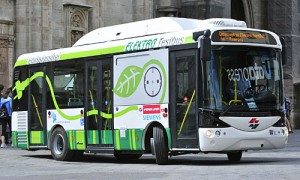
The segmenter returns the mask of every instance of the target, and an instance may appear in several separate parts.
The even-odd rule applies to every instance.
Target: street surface
[[[111,155],[101,155],[85,154],[84,160],[77,162],[64,162],[56,161],[52,159],[50,151],[43,150],[32,152],[9,147],[5,149],[0,148],[0,180],[11,179],[45,180],[52,179],[138,179],[207,179],[219,180],[252,179],[279,180],[291,179],[293,180],[300,179],[300,130],[296,130],[289,137],[289,142],[286,149],[262,151],[249,151],[244,153],[241,162],[237,163],[228,163],[226,154],[202,154],[178,156],[170,158],[169,165],[160,166],[155,164],[155,159],[150,155],[144,155],[140,160],[126,161],[118,161]]]

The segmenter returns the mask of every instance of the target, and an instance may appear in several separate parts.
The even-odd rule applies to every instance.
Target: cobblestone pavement
[[[155,159],[150,155],[144,155],[141,159],[132,161],[118,161],[111,155],[100,155],[86,154],[83,161],[77,162],[62,162],[53,160],[49,150],[29,151],[22,150],[10,147],[0,149],[0,179],[56,179],[211,179],[215,180],[220,179],[270,179],[274,180],[279,179],[299,179],[300,159],[300,130],[295,130],[293,134],[290,134],[288,144],[286,148],[277,150],[257,151],[249,151],[244,153],[241,162],[237,163],[229,163],[225,154],[200,154],[171,157],[169,165],[159,166],[155,164]]]

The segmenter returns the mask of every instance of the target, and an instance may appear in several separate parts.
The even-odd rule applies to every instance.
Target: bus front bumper
[[[253,132],[249,132],[243,131],[230,127],[226,128],[199,128],[199,138],[200,150],[204,152],[223,152],[237,150],[254,150],[273,149],[284,148],[288,141],[288,131],[286,127],[271,127],[261,131]]]

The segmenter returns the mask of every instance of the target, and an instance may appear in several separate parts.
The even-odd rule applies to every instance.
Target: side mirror
[[[211,39],[207,37],[202,37],[204,38],[200,38],[200,60],[204,61],[208,61],[210,60],[211,50]]]
[[[209,38],[211,34],[211,32],[208,28],[208,30],[195,32],[193,34],[193,39],[196,41],[198,41],[198,49],[200,45],[200,60],[204,61],[208,61],[210,60],[211,50],[211,39]],[[199,38],[199,37],[200,37],[200,41]]]
[[[282,46],[282,53],[281,51],[282,57],[282,65],[286,65],[287,63],[287,55],[286,52],[287,54],[286,50],[287,46],[286,48],[286,42],[284,38],[282,37],[280,37],[280,39]]]

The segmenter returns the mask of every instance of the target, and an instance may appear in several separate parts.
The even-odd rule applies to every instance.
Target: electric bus
[[[71,47],[25,54],[20,56],[15,63],[13,82],[13,102],[12,125],[13,146],[28,150],[49,149],[54,159],[63,161],[77,159],[85,153],[111,153],[118,159],[138,159],[144,154],[153,154],[157,164],[167,164],[170,156],[192,153],[225,153],[230,161],[241,161],[243,151],[284,148],[288,140],[288,132],[284,119],[283,65],[285,61],[284,50],[279,36],[270,31],[247,28],[246,22],[229,19],[211,19],[203,20],[168,17],[159,18],[100,28],[86,34]]]

